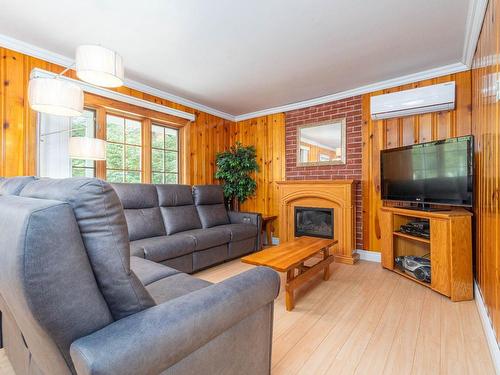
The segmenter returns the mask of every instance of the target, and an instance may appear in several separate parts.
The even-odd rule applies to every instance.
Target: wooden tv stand
[[[400,274],[451,298],[452,301],[473,300],[472,247],[471,218],[472,214],[464,209],[457,209],[446,211],[433,211],[429,212],[407,209],[399,207],[381,207],[380,212],[381,242],[382,266]],[[394,260],[396,256],[409,255],[423,256],[430,254],[431,266],[431,284],[420,281],[396,268]],[[425,219],[430,221],[430,239],[415,236],[399,232],[400,225],[417,219]]]

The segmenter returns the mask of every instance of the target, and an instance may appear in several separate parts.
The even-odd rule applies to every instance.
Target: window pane
[[[141,168],[141,148],[136,146],[126,146],[126,169],[129,170],[140,170]]]
[[[107,124],[106,133],[108,141],[119,142],[123,143],[125,141],[124,136],[124,119],[120,117],[109,115],[107,115]]]
[[[152,147],[155,148],[163,149],[164,147],[164,128],[160,126],[152,125]]]
[[[152,170],[156,172],[163,172],[164,170],[164,162],[163,153],[165,153],[161,150],[152,149]]]
[[[152,183],[157,184],[163,184],[164,182],[164,174],[162,173],[153,173],[152,176]]]
[[[106,180],[109,182],[124,182],[124,172],[122,171],[118,171],[108,170],[107,172],[107,176]]]
[[[71,129],[72,127],[71,136],[74,137],[95,137],[95,111],[88,109],[84,109],[82,116],[74,117],[71,118]]]
[[[177,152],[171,151],[166,151],[165,154],[165,171],[168,172],[177,172],[178,170],[177,156]]]
[[[167,173],[165,176],[165,182],[168,183],[177,183],[177,174]]]
[[[165,128],[165,149],[173,150],[177,150],[178,148],[178,130],[175,129]]]
[[[126,143],[136,145],[141,145],[141,122],[133,120],[127,119],[125,124],[126,124],[125,128],[126,136]]]
[[[83,168],[77,168],[73,167],[72,170],[72,177],[85,177],[85,169]]]
[[[124,169],[124,146],[119,144],[108,143],[107,146],[107,168],[118,169]]]
[[[141,181],[141,176],[140,172],[129,172],[131,171],[127,172],[126,171],[125,182],[130,183],[140,183]]]

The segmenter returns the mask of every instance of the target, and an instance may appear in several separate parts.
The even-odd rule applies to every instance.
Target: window
[[[108,114],[106,117],[106,131],[107,149],[106,172],[106,180],[110,182],[128,182],[130,183],[142,181],[142,125],[140,121],[124,117]]]
[[[179,141],[178,130],[159,125],[153,124],[151,129],[152,131],[152,169],[152,183],[160,184],[165,183],[178,183],[179,179]]]
[[[307,163],[309,159],[309,147],[304,146],[300,146],[300,162]]]
[[[71,137],[88,137],[95,138],[96,122],[96,111],[91,109],[86,108],[81,116],[71,118]],[[71,177],[95,177],[95,162],[90,160],[76,159],[71,159]]]

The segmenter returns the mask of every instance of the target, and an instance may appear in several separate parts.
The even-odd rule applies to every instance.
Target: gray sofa
[[[172,267],[186,273],[191,273],[222,262],[260,249],[261,215],[254,213],[228,212],[225,207],[222,187],[217,185],[196,185],[192,188],[188,185],[175,185],[127,184],[112,184],[124,207],[125,217],[127,222],[132,255],[140,257]]]
[[[166,266],[135,256],[130,257],[127,225],[121,203],[111,185],[96,179],[77,178],[64,180],[21,178],[0,180],[0,303],[5,350],[17,374],[93,374],[97,375],[116,374],[270,374],[273,304],[279,290],[279,276],[269,268],[258,267],[217,284],[212,284]]]

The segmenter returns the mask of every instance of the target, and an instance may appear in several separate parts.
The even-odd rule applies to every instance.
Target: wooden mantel
[[[280,216],[279,225],[280,241],[285,242],[294,238],[294,206],[309,207],[334,208],[334,236],[338,241],[338,246],[333,248],[335,261],[349,264],[353,264],[359,259],[359,255],[355,251],[355,186],[356,182],[352,180],[291,180],[277,182],[279,193],[279,198]]]

